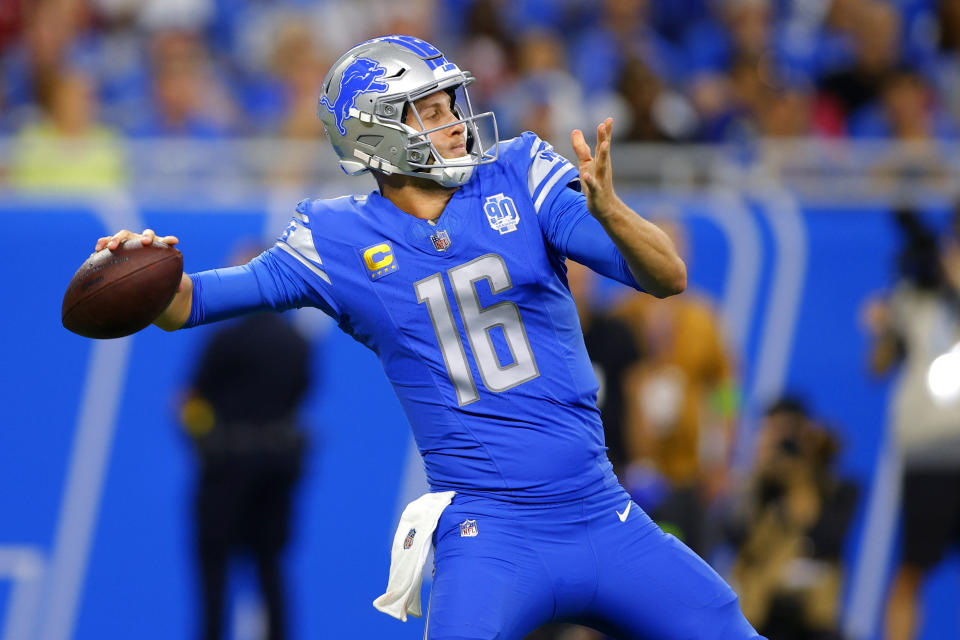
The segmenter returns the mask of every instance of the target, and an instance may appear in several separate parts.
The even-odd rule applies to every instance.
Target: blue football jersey
[[[477,167],[471,180],[455,192],[439,219],[428,222],[405,213],[375,191],[367,196],[303,201],[276,246],[269,250],[288,271],[284,278],[299,279],[309,303],[326,310],[346,332],[377,353],[410,422],[433,489],[488,494],[515,500],[545,500],[588,495],[616,482],[606,455],[602,425],[596,403],[597,382],[585,348],[576,308],[565,278],[564,236],[577,221],[568,209],[553,206],[559,193],[578,177],[576,168],[535,135],[530,133],[500,144],[498,161]]]

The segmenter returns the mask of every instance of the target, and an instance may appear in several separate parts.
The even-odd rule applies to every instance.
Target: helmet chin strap
[[[475,167],[475,160],[471,154],[465,154],[465,155],[453,158],[442,158],[443,166],[436,166],[428,171],[438,183],[445,187],[451,187],[460,186],[466,183],[471,177]]]

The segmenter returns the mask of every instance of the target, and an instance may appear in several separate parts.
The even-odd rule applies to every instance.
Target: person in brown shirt
[[[629,325],[644,356],[633,379],[630,399],[638,415],[625,439],[630,462],[649,466],[668,480],[673,493],[663,506],[669,513],[665,519],[671,520],[685,540],[696,548],[700,541],[699,517],[703,510],[725,488],[737,403],[737,389],[734,363],[721,328],[719,318],[708,299],[689,290],[686,295],[649,304],[642,295],[630,295],[615,307],[613,315]],[[684,240],[681,228],[676,223],[664,223],[660,226],[668,233],[679,250],[683,250]]]

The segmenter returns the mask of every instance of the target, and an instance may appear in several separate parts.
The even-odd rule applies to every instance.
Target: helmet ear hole
[[[357,143],[365,145],[372,149],[376,148],[380,143],[383,140],[384,136],[380,135],[362,135],[357,137]]]

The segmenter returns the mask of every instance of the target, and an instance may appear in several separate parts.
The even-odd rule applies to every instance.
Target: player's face
[[[440,127],[445,127],[427,135],[442,157],[447,158],[454,158],[466,155],[466,128],[464,123],[451,124],[459,119],[452,109],[451,96],[445,91],[438,91],[415,101],[414,105],[422,123],[422,128],[412,110],[407,114],[406,125],[418,130],[428,130]]]

